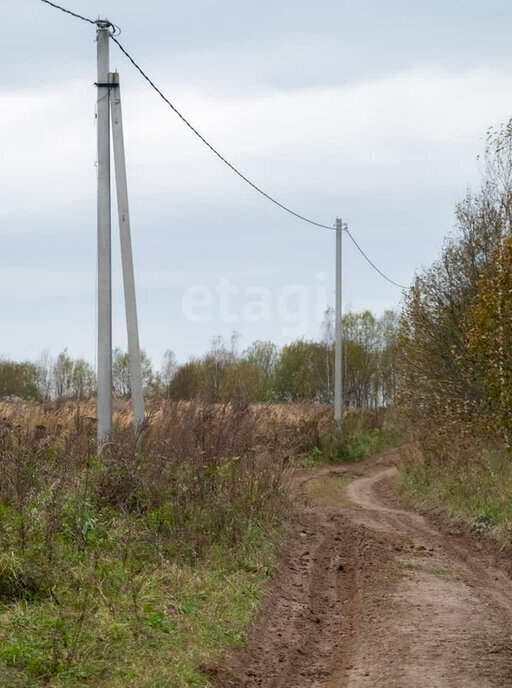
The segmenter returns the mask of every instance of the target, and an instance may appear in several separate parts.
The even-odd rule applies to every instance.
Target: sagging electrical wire
[[[357,249],[364,258],[375,271],[382,277],[387,281],[393,285],[401,289],[406,289],[409,288],[396,282],[390,278],[376,266],[376,264],[371,260],[358,243],[353,236],[345,224],[344,230],[347,234]]]
[[[215,148],[206,139],[190,122],[173,104],[154,83],[122,45],[116,37],[111,35],[112,40],[116,43],[122,52],[156,92],[185,124],[213,153],[237,175],[259,193],[277,206],[296,217],[310,224],[326,229],[333,230],[334,226],[328,226],[310,219],[300,214],[283,204],[267,193],[248,178],[230,162]]]
[[[296,217],[312,225],[326,229],[333,230],[335,227],[323,224],[310,219],[300,214],[286,206],[268,194],[244,175],[208,142],[187,119],[173,104],[155,84],[126,50],[115,36],[111,35],[112,40],[116,43],[122,52],[156,92],[195,135],[223,162],[244,181],[263,196],[282,209]],[[347,234],[358,250],[373,269],[387,281],[393,285],[399,288],[405,289],[406,287],[396,282],[390,278],[376,266],[356,241],[348,229],[346,225],[342,228]]]
[[[54,8],[74,17],[82,20],[91,24],[96,25],[96,21],[76,13],[61,6],[54,3],[49,0],[41,0],[42,2],[51,6]]]
[[[253,182],[219,152],[190,122],[163,93],[123,46],[117,38],[121,31],[117,26],[105,20],[101,20],[101,24],[111,28],[110,37],[129,61],[153,89],[194,134],[227,166],[237,175],[261,195],[281,209],[303,221],[317,227],[334,231],[335,226],[329,226],[311,219],[293,210],[273,197]],[[402,289],[407,288],[388,277],[367,255],[355,239],[345,224],[343,228],[359,252],[372,268],[382,277],[391,284]],[[41,1],[67,14],[91,24],[97,25],[99,20],[92,20],[69,10],[48,0]]]

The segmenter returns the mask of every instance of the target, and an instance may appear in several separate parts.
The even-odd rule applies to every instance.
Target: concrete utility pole
[[[336,298],[335,321],[335,400],[334,404],[335,410],[335,420],[339,431],[341,431],[342,419],[342,219],[336,218]]]
[[[138,329],[135,285],[129,213],[126,169],[122,117],[119,73],[109,73],[109,82],[112,86],[111,97],[112,133],[118,208],[123,277],[130,371],[130,383],[135,432],[139,434],[144,420],[144,404],[141,365],[141,358]]]
[[[97,222],[98,260],[98,307],[97,311],[98,323],[97,386],[97,434],[98,446],[107,441],[112,430],[112,323],[111,268],[111,210],[110,187],[110,154],[109,97],[110,89],[108,85],[109,71],[109,22],[98,20],[97,25],[97,81],[98,87],[97,112],[98,176]]]

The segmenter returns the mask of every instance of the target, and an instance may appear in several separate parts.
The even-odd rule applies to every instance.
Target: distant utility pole
[[[110,187],[110,147],[109,68],[109,22],[97,20],[97,129],[98,183],[97,211],[98,306],[97,311],[98,323],[97,332],[98,336],[97,371],[97,435],[98,445],[103,444],[112,432],[112,307],[111,284],[111,210]]]
[[[342,319],[342,220],[337,217],[336,222],[336,297],[335,320],[335,399],[334,403],[335,411],[335,419],[338,431],[341,431],[342,421]]]

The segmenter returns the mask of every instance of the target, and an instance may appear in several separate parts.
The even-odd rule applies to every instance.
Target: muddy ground
[[[293,482],[297,502],[289,525],[287,542],[261,612],[250,630],[246,645],[210,671],[214,688],[491,688],[512,687],[512,586],[510,560],[475,536],[449,528],[397,504],[388,489],[400,457],[396,449],[356,465],[298,471]]]

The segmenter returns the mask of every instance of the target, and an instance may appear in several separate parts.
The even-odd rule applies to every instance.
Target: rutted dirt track
[[[472,537],[443,532],[418,514],[394,504],[387,488],[401,456],[394,450],[351,467],[318,469],[299,472],[293,480],[298,502],[289,527],[288,540],[264,607],[250,630],[246,646],[210,672],[216,688],[424,688],[512,688],[512,584],[507,563]]]

